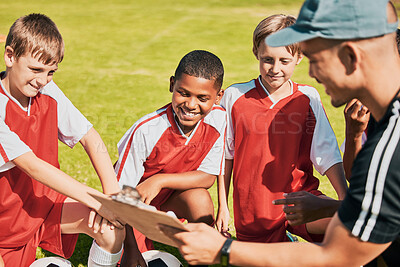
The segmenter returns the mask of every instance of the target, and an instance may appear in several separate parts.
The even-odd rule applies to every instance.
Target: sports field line
[[[156,34],[151,38],[146,41],[142,42],[140,46],[135,49],[136,56],[140,54],[146,49],[153,44],[157,43],[162,37],[170,35],[177,27],[179,25],[189,20],[189,19],[193,19],[193,16],[188,15],[180,18],[176,20],[172,23],[168,25],[165,29]],[[200,8],[196,10],[199,14],[203,13],[201,12],[207,8]]]

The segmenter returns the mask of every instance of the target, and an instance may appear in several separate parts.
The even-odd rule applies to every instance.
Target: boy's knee
[[[125,229],[119,229],[117,228],[111,229],[107,226],[104,232],[105,233],[98,234],[95,238],[97,244],[103,249],[107,251],[112,253],[116,253],[121,250],[125,237]]]
[[[207,189],[199,188],[199,189],[195,189],[191,192],[190,196],[187,200],[187,204],[191,214],[191,218],[186,218],[192,222],[203,222],[210,225],[214,224],[214,208],[213,204],[212,199]]]
[[[194,207],[197,209],[202,210],[208,210],[213,209],[213,204],[212,199],[207,189],[201,188],[195,188],[197,189],[193,189],[189,190],[190,194],[186,197],[186,201],[189,206]]]

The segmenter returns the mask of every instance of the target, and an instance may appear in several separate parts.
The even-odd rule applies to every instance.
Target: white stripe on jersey
[[[52,80],[41,89],[41,94],[49,96],[57,102],[58,134],[58,139],[65,144],[72,148],[82,139],[93,126],[84,116],[72,103],[65,95],[61,90],[53,81]]]
[[[232,118],[231,113],[232,115],[232,108],[234,104],[241,96],[245,94],[249,91],[256,88],[255,80],[250,80],[252,81],[242,83],[234,84],[226,89],[222,98],[220,104],[226,111],[227,117],[226,124],[225,153],[225,159],[234,159],[234,147],[235,133],[233,127]]]
[[[0,93],[0,119],[4,121],[5,121],[6,113],[6,107],[9,100],[9,98],[4,95]]]
[[[360,238],[363,241],[368,241],[371,233],[375,226],[377,218],[380,212],[383,195],[384,186],[389,166],[395,149],[400,137],[400,125],[399,114],[400,104],[398,100],[393,104],[394,106],[392,112],[394,113],[389,120],[389,123],[375,149],[368,172],[364,198],[362,202],[362,210],[352,230],[352,235],[359,236],[362,227],[366,222],[366,217],[372,204],[371,215]],[[377,174],[378,167],[381,162],[381,166],[378,175]],[[375,184],[375,195],[373,195],[374,186]]]
[[[27,152],[31,151],[29,147],[24,143],[20,140],[19,136],[10,130],[8,126],[5,122],[6,116],[6,108],[9,98],[1,93],[0,94],[0,151],[0,168],[0,172],[7,171],[15,166],[12,161],[19,156]]]
[[[312,141],[310,153],[310,159],[312,162],[315,169],[323,176],[327,170],[334,165],[342,162],[342,159],[335,135],[326,113],[323,107],[319,93],[314,87],[307,85],[302,85],[298,84],[298,90],[310,99],[309,105],[311,108],[316,121]]]

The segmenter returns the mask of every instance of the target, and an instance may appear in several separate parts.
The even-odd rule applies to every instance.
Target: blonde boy
[[[95,238],[90,252],[88,266],[115,266],[121,254],[124,230],[112,213],[100,205],[90,194],[99,195],[100,193],[79,183],[59,170],[58,155],[58,139],[72,148],[77,142],[81,142],[102,182],[104,193],[116,193],[119,189],[107,151],[97,149],[105,146],[99,135],[88,121],[71,103],[52,80],[53,76],[64,56],[64,45],[62,37],[53,21],[43,14],[31,14],[17,19],[11,27],[6,41],[4,56],[6,71],[1,73],[0,95],[0,176],[0,253],[6,266],[28,266],[35,260],[36,250],[38,246],[64,257],[70,257],[73,253],[77,237],[76,233],[85,233]],[[123,229],[113,229],[107,226],[108,220]],[[107,219],[90,212],[91,207]]]
[[[282,15],[273,15],[261,21],[254,31],[253,40],[253,52],[259,63],[260,76],[250,82],[232,85],[225,92],[220,104],[227,110],[226,167],[224,180],[219,181],[220,206],[216,225],[222,233],[226,232],[229,218],[227,199],[232,171],[233,171],[233,190],[234,221],[238,240],[260,242],[272,242],[287,241],[286,229],[311,241],[321,240],[327,223],[325,220],[304,224],[304,222],[331,216],[338,206],[337,201],[326,198],[318,189],[319,181],[313,174],[313,166],[322,174],[326,174],[341,199],[345,196],[346,187],[341,158],[335,136],[322,106],[318,92],[310,86],[298,84],[290,80],[295,67],[302,59],[299,45],[295,44],[285,47],[272,48],[265,44],[265,38],[272,33],[295,23],[295,17]],[[288,203],[282,208],[271,203],[280,204],[286,199],[279,200],[284,194],[293,192],[297,202]]]

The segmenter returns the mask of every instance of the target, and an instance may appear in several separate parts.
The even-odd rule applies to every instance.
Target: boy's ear
[[[219,105],[222,97],[223,97],[224,93],[224,90],[220,89],[218,93],[217,94],[215,102],[215,104]]]
[[[4,53],[4,58],[6,67],[12,67],[13,64],[16,60],[16,58],[14,54],[14,49],[12,47],[8,46],[6,46]]]
[[[300,63],[304,57],[305,56],[301,53],[298,53],[298,58],[296,64],[296,65],[300,64]]]
[[[175,78],[176,77],[172,76],[170,78],[170,85],[169,90],[172,94],[173,90],[173,87],[175,83]]]
[[[345,42],[341,44],[341,46],[337,49],[339,49],[338,54],[340,60],[344,67],[345,67],[346,73],[348,75],[352,74],[357,68],[358,64],[359,64],[361,55],[359,50],[353,42]]]

